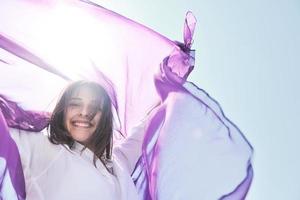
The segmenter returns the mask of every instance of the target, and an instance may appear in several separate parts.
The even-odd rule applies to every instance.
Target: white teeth
[[[91,126],[90,125],[89,123],[81,122],[75,122],[73,123],[75,126],[87,128]]]

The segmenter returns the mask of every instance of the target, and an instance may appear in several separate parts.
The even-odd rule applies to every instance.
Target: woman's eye
[[[94,111],[102,111],[101,106],[93,105],[92,107],[91,105],[91,110]]]
[[[74,102],[69,103],[69,106],[72,107],[79,107],[80,105],[81,104]]]

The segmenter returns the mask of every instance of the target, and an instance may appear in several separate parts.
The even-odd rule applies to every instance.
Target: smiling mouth
[[[92,127],[92,124],[90,122],[86,121],[87,122],[81,121],[72,121],[71,124],[76,127],[83,128],[88,128]]]

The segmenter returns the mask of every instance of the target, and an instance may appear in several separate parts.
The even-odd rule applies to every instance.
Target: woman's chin
[[[76,141],[82,144],[87,142],[89,138],[92,134],[88,133],[90,132],[80,131],[76,131],[75,133],[71,133],[72,138]]]

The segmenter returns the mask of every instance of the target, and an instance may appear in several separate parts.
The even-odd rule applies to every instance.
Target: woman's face
[[[67,103],[67,107],[65,113],[65,126],[68,132],[73,139],[83,144],[85,144],[95,131],[100,121],[101,117],[101,104],[97,98],[97,97],[91,88],[83,86],[76,91],[72,95],[70,99]]]

